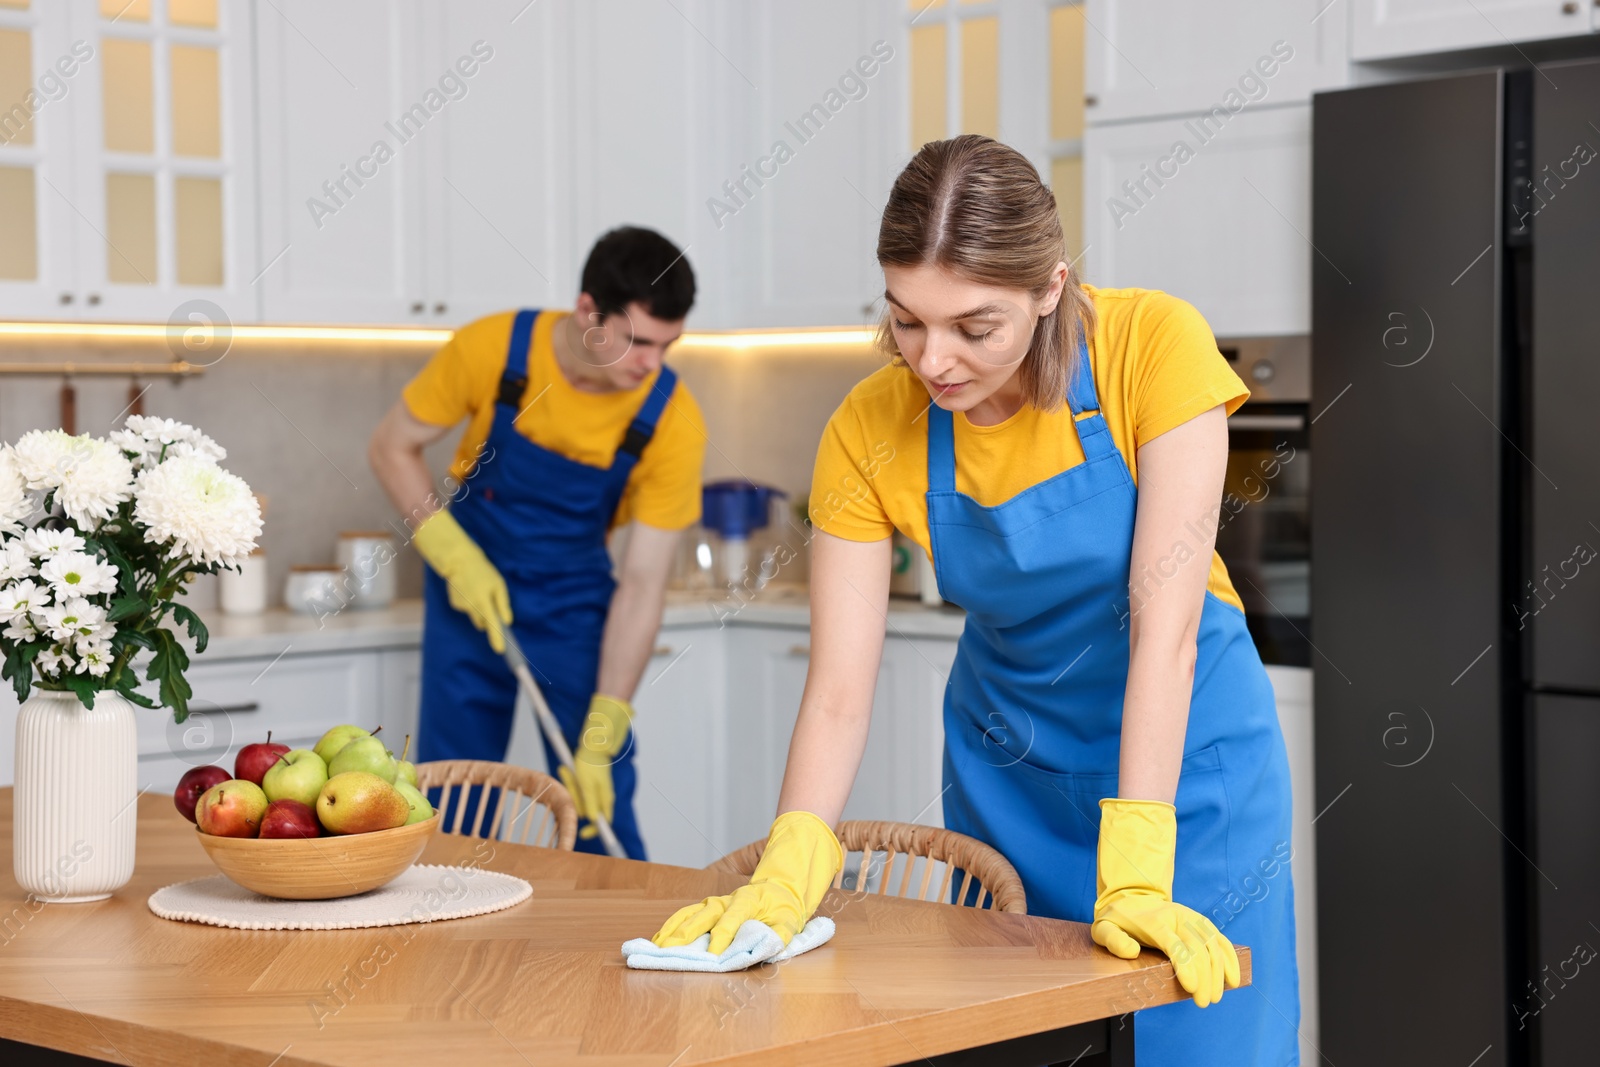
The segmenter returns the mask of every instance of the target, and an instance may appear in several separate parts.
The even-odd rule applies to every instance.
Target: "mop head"
[[[829,917],[813,917],[786,947],[772,928],[757,920],[747,920],[741,926],[729,946],[718,956],[709,951],[710,933],[703,934],[689,945],[670,948],[659,947],[647,938],[636,938],[623,943],[621,950],[630,968],[641,969],[723,973],[742,970],[765,962],[780,963],[826,943],[835,933],[835,925]]]

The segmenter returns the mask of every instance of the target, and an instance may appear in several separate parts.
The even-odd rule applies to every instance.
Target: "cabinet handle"
[[[69,292],[64,292],[59,295],[58,300],[61,305],[69,305],[73,303],[73,294]]]
[[[656,645],[651,652],[652,657],[667,657],[672,655],[674,650],[671,646],[665,645]]]
[[[415,314],[419,314],[425,311],[425,304],[421,301],[413,301],[410,307],[410,311]]]
[[[1086,107],[1092,107],[1097,106],[1099,102],[1097,96],[1088,93],[1084,98],[1084,103]]]
[[[1577,14],[1579,10],[1579,3],[1570,1],[1563,4],[1561,9],[1563,14],[1570,15]]]
[[[799,658],[808,658],[810,653],[810,646],[807,644],[794,644],[789,647],[788,652],[788,656]]]
[[[447,305],[443,302],[437,302],[434,306],[434,310],[435,314],[444,314],[447,310]]]
[[[210,710],[214,713],[227,714],[242,714],[255,712],[260,710],[260,704],[256,700],[237,704],[227,705],[222,705]],[[209,709],[201,707],[193,710],[204,712]],[[191,699],[191,704],[195,703]]]
[[[87,303],[90,305],[98,305],[101,301],[100,293],[90,293],[87,297]]]

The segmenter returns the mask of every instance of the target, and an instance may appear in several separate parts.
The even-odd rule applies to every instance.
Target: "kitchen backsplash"
[[[277,603],[290,565],[333,563],[338,531],[395,528],[400,521],[369,468],[365,449],[373,427],[435,348],[431,343],[376,341],[301,342],[236,339],[226,357],[195,378],[142,380],[144,413],[198,424],[230,451],[225,464],[269,500],[264,535],[272,600]],[[807,494],[816,444],[828,417],[853,384],[882,365],[882,357],[868,345],[789,345],[764,348],[680,347],[668,357],[699,401],[708,426],[706,480],[739,476],[777,486],[798,499]],[[172,357],[163,341],[51,340],[9,341],[0,347],[0,361],[164,361]],[[60,378],[0,377],[0,440],[12,441],[28,430],[60,426]],[[77,431],[103,434],[119,425],[129,399],[129,378],[75,378]],[[420,596],[421,564],[408,548],[397,563],[400,596]],[[458,435],[454,432],[427,451],[436,480],[443,477]],[[196,589],[196,607],[206,608],[215,589]]]

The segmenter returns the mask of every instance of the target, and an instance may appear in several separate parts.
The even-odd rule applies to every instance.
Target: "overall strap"
[[[637,460],[652,438],[658,421],[676,386],[677,376],[673,369],[663,365],[655,383],[630,425],[615,456],[620,457],[625,455]]]
[[[522,309],[516,312],[513,321],[505,369],[501,379],[497,396],[497,403],[510,407],[515,411],[520,411],[528,383],[527,368],[533,330],[539,311],[535,309]]]
[[[1086,342],[1080,338],[1078,354],[1069,388],[1069,405],[1074,418],[1074,424],[1086,461],[1116,452],[1116,446],[1104,417],[1098,398]],[[1075,417],[1085,412],[1092,413],[1080,420]]]
[[[926,414],[928,421],[928,488],[930,492],[949,492],[955,489],[955,461],[952,413],[930,401]]]

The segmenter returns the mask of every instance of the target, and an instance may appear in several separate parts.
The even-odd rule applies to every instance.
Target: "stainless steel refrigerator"
[[[1314,97],[1312,443],[1319,465],[1310,490],[1322,1053],[1334,1065],[1551,1066],[1600,1062],[1595,1024],[1600,1012],[1600,658],[1600,60],[1432,77],[1321,94]]]

